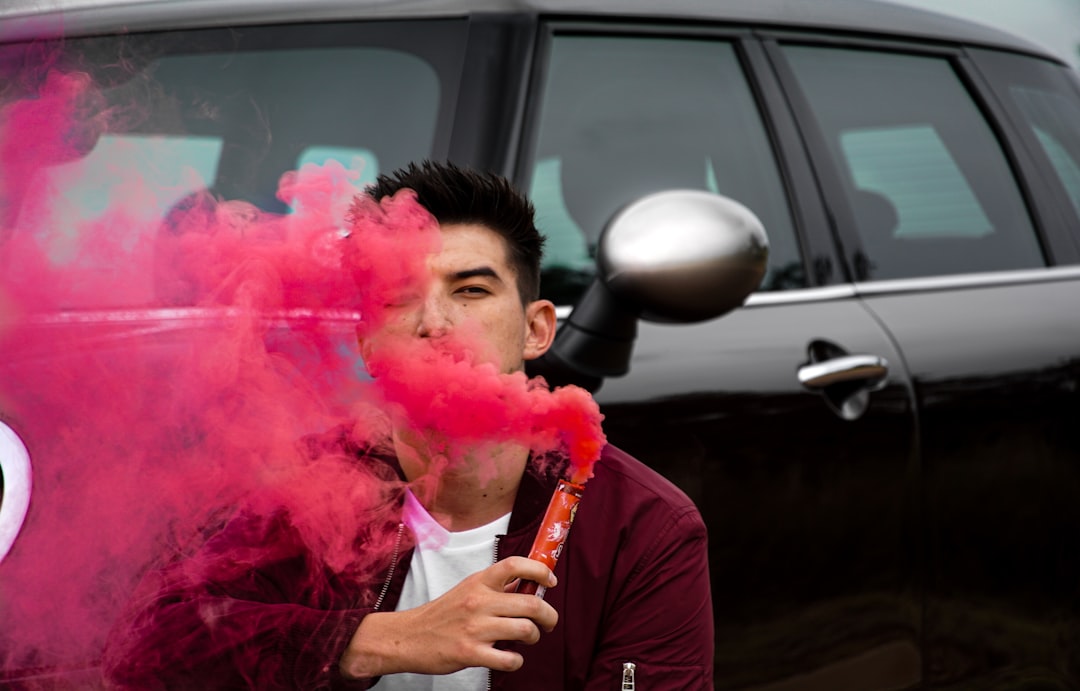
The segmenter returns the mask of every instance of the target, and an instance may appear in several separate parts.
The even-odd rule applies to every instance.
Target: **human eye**
[[[461,295],[474,298],[476,297],[480,297],[491,294],[491,292],[486,286],[473,284],[475,285],[468,285],[458,288],[456,292]]]

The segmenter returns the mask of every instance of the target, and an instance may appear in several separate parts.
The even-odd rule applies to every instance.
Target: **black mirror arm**
[[[625,375],[628,371],[634,343],[637,335],[637,314],[630,310],[599,279],[594,281],[567,320],[559,329],[552,347],[543,357],[527,364],[529,376],[543,375],[551,386],[575,384],[593,392],[599,389],[604,377]]]

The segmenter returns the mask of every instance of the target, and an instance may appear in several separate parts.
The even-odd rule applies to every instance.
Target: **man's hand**
[[[352,638],[339,664],[345,677],[366,678],[401,672],[432,674],[449,674],[468,667],[486,667],[499,671],[515,671],[524,662],[518,653],[494,649],[496,641],[518,641],[533,645],[539,640],[541,629],[550,632],[559,618],[554,608],[538,596],[506,592],[516,579],[532,580],[551,588],[557,579],[543,563],[514,555],[467,578],[442,596],[416,608],[399,612],[376,612],[366,616]]]

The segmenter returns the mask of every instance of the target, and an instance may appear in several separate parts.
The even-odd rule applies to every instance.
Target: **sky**
[[[1080,68],[1080,0],[890,0],[898,4],[908,5],[977,21],[1014,34],[1046,47],[1074,66]]]

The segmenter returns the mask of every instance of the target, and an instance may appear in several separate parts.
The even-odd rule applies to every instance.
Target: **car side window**
[[[538,225],[547,237],[543,282],[545,296],[559,304],[572,304],[593,278],[595,246],[606,221],[622,206],[650,192],[674,188],[700,189],[721,193],[747,205],[761,220],[770,238],[770,261],[762,290],[805,287],[804,271],[787,198],[764,123],[733,45],[728,41],[627,36],[555,35],[542,94],[534,160],[528,190],[537,210]]]
[[[816,122],[853,215],[863,255],[854,262],[858,279],[890,279],[1039,267],[1045,265],[1041,244],[1018,185],[1001,146],[979,108],[947,59],[868,50],[788,45],[782,49]]]
[[[1025,127],[1031,147],[1045,156],[1048,170],[1053,171],[1061,185],[1076,215],[1080,217],[1080,136],[1075,125],[1080,121],[1080,92],[1075,74],[1064,66],[1022,56],[991,51],[973,51],[980,65],[1011,115]]]

